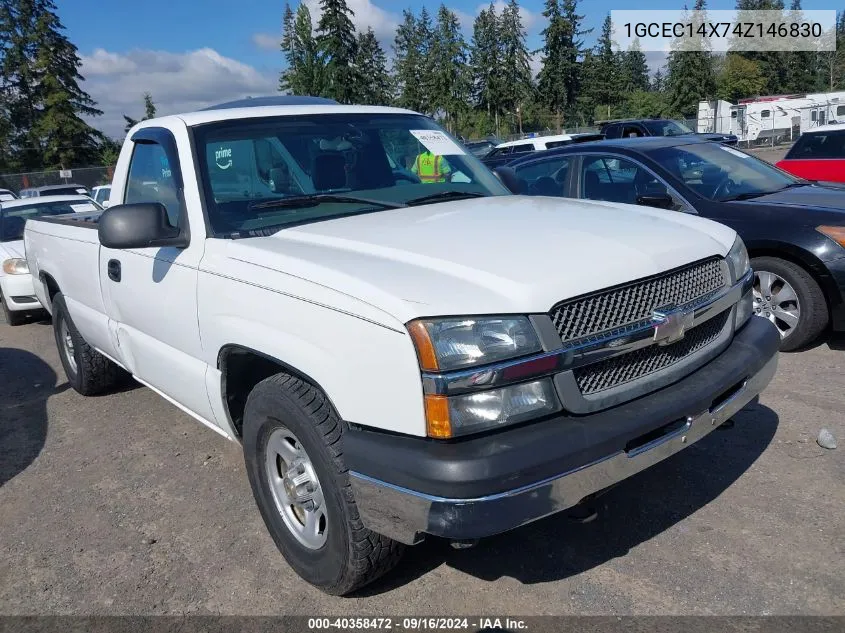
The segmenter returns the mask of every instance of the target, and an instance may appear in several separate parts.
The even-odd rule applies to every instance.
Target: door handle
[[[108,261],[107,269],[108,275],[110,279],[116,282],[121,282],[121,265],[120,261],[113,259]]]

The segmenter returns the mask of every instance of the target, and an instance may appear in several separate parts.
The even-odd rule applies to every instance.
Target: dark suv
[[[608,121],[602,125],[600,130],[606,139],[614,139],[634,137],[665,136],[685,136],[689,135],[704,139],[729,145],[736,145],[738,141],[737,136],[732,134],[710,133],[697,133],[682,123],[667,119],[633,119],[627,120]]]

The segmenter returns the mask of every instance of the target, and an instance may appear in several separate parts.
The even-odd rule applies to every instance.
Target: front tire
[[[98,395],[109,390],[119,383],[127,374],[123,369],[99,353],[85,341],[72,321],[62,294],[58,293],[52,298],[53,316],[53,327],[60,358],[69,383],[74,390],[83,395],[88,396]]]
[[[243,444],[246,468],[254,497],[270,534],[289,565],[306,581],[332,595],[345,595],[371,582],[394,567],[400,559],[404,549],[403,545],[364,527],[357,510],[342,452],[343,421],[339,418],[322,392],[310,384],[285,373],[279,373],[260,382],[249,395],[244,413]]]
[[[803,348],[815,341],[825,330],[829,321],[828,306],[823,292],[818,284],[806,270],[791,262],[774,257],[763,256],[751,259],[751,266],[754,271],[754,310],[757,315],[769,319],[778,329],[781,335],[780,351],[791,351]]]

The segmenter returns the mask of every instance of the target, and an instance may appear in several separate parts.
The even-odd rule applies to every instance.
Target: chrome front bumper
[[[552,477],[507,491],[473,498],[452,498],[423,493],[377,479],[355,471],[350,471],[350,481],[362,520],[368,528],[407,544],[417,543],[427,534],[454,539],[472,539],[488,536],[515,528],[576,505],[585,498],[625,479],[667,458],[703,438],[743,408],[765,388],[776,372],[778,357],[774,352],[761,368],[723,395],[709,408],[681,415],[666,434]]]

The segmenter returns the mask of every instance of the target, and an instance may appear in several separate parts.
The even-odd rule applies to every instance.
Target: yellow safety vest
[[[415,160],[414,170],[422,183],[431,183],[446,182],[443,166],[443,157],[434,155],[429,152],[425,152],[417,156]]]

